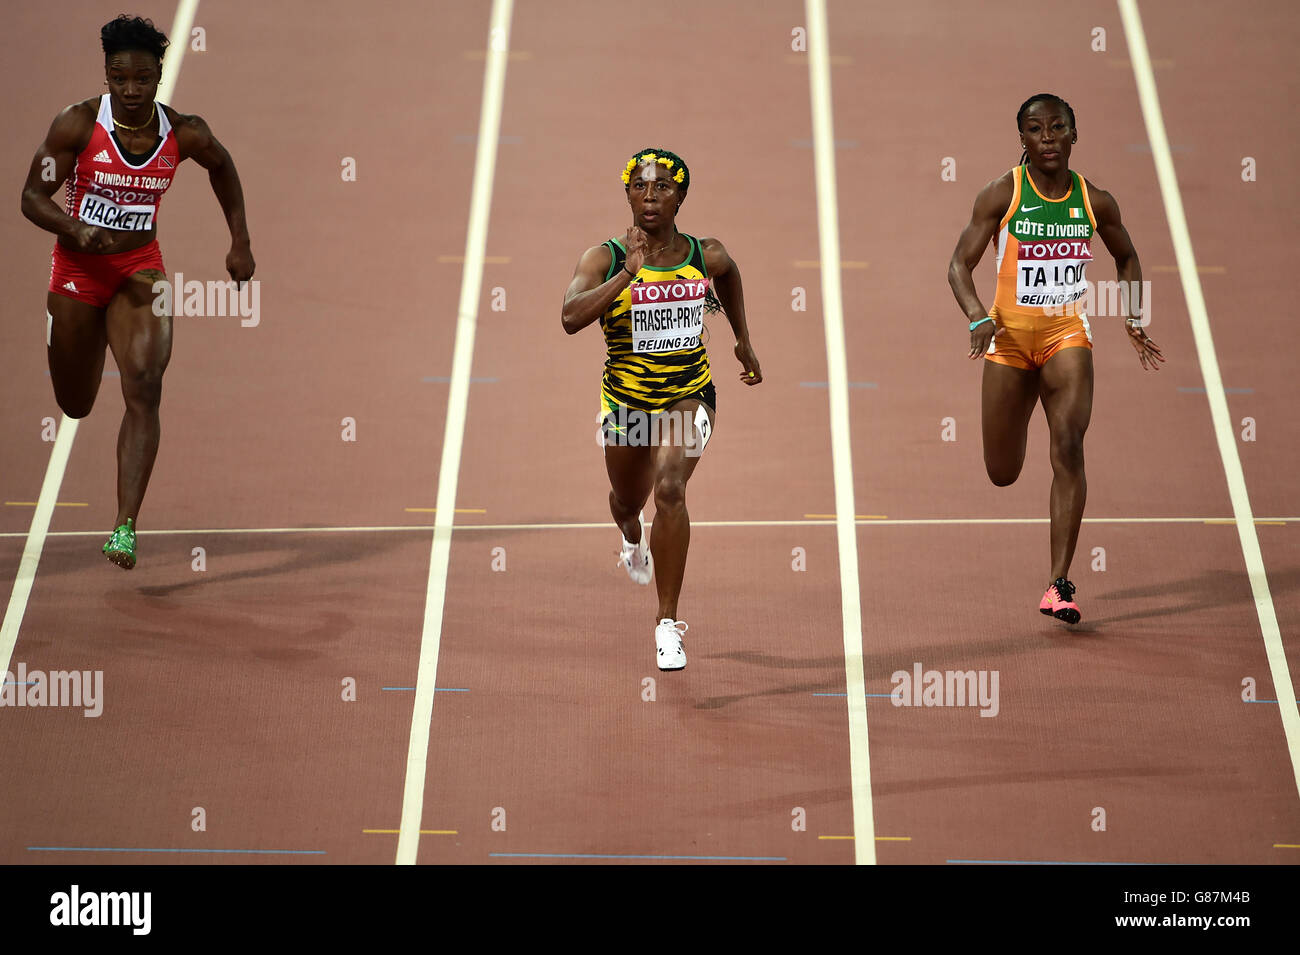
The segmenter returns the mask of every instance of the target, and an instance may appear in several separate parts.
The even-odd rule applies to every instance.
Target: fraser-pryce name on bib
[[[157,206],[153,204],[118,204],[102,195],[88,192],[83,197],[80,204],[79,215],[80,220],[89,224],[119,231],[147,231],[152,228]]]
[[[697,348],[701,342],[705,298],[709,283],[707,279],[676,279],[664,281],[638,282],[629,287],[631,306],[630,315],[634,353],[661,353]]]

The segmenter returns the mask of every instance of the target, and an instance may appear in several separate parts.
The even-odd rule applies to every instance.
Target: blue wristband
[[[969,323],[969,331],[973,331],[979,326],[985,322],[990,322],[995,321],[990,315],[977,321]]]

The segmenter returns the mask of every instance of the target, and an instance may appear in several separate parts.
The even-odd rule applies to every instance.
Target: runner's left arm
[[[175,124],[181,161],[190,157],[208,171],[210,183],[227,221],[231,236],[231,248],[226,259],[226,267],[233,280],[241,282],[252,278],[255,267],[247,225],[242,187],[232,157],[199,116],[177,114]]]
[[[741,277],[737,265],[717,238],[701,238],[700,243],[709,277],[713,280],[714,287],[736,338],[735,355],[743,367],[738,378],[747,385],[758,385],[763,379],[761,369],[751,343],[745,315]]]
[[[1144,369],[1156,370],[1165,359],[1157,345],[1146,335],[1147,314],[1141,299],[1142,275],[1139,259],[1130,235],[1122,222],[1117,202],[1111,194],[1089,183],[1089,196],[1096,220],[1096,231],[1115,261],[1117,278],[1127,293],[1121,300],[1127,302],[1126,330]],[[1149,309],[1149,302],[1144,306]]]

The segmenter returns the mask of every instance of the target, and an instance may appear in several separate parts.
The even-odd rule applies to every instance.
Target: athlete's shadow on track
[[[1126,621],[1169,616],[1185,617],[1188,613],[1235,605],[1252,605],[1254,600],[1246,573],[1238,571],[1208,571],[1197,577],[1174,582],[1163,582],[1146,586],[1130,587],[1097,594],[1104,600],[1133,600],[1141,602],[1143,609],[1094,619],[1088,624],[1075,628],[1076,632],[1090,632],[1096,627]],[[1267,576],[1270,593],[1274,595],[1295,590],[1300,583],[1300,569],[1289,568],[1268,571]],[[1255,617],[1252,612],[1247,622],[1254,625]]]
[[[1036,785],[1056,781],[1077,781],[1090,783],[1113,779],[1123,780],[1188,777],[1203,778],[1208,774],[1203,768],[1188,766],[1153,767],[1149,763],[1129,766],[1113,767],[1094,766],[1078,769],[1050,769],[1019,772],[948,776],[883,783],[873,780],[873,793],[879,796],[910,794],[927,791],[941,791],[962,792],[981,785],[1000,785],[1015,784]],[[1219,771],[1226,777],[1232,775],[1227,769]]]
[[[369,562],[378,555],[391,550],[398,544],[417,534],[379,533],[367,536],[364,544],[358,545],[357,539],[362,532],[305,532],[290,544],[295,533],[249,535],[252,540],[240,542],[239,546],[217,554],[217,558],[233,554],[244,556],[270,551],[280,552],[292,547],[294,551],[282,563],[269,567],[256,567],[224,573],[192,572],[191,579],[163,585],[144,585],[136,588],[136,593],[148,597],[167,597],[193,589],[243,580],[258,580],[300,572],[304,574],[333,565],[362,560]],[[208,560],[216,559],[209,551]]]
[[[908,651],[916,660],[952,658],[954,652],[994,656],[1031,650],[1081,637],[1120,637],[1119,633],[1107,634],[1109,625],[1158,617],[1185,617],[1188,613],[1236,605],[1248,606],[1254,603],[1246,575],[1236,571],[1208,571],[1195,578],[1106,591],[1096,594],[1102,600],[1138,601],[1144,609],[1094,618],[1074,627],[1039,617],[1043,630],[1027,632],[1023,638],[972,643],[963,647],[955,643],[911,647]],[[825,669],[836,674],[824,681],[801,683],[749,693],[707,698],[695,703],[695,709],[714,710],[750,699],[796,694],[843,693],[842,657],[792,658],[750,651],[718,655],[709,659],[742,663],[769,669]],[[1295,590],[1300,584],[1300,569],[1290,568],[1268,572],[1269,591],[1275,595]],[[899,652],[864,656],[864,666],[868,674],[898,669]],[[1255,625],[1253,612],[1244,622]]]
[[[137,640],[152,638],[174,646],[178,628],[200,640],[190,647],[197,650],[207,644],[200,638],[217,636],[228,649],[232,641],[260,658],[296,659],[319,656],[320,652],[300,645],[333,641],[356,627],[349,613],[332,606],[313,604],[313,595],[321,593],[321,585],[312,586],[322,569],[381,557],[421,532],[366,535],[362,543],[356,533],[255,534],[207,554],[209,562],[289,551],[278,564],[243,568],[223,573],[187,571],[189,578],[171,583],[131,586],[127,584],[105,595],[110,609],[137,622],[132,634]],[[273,598],[277,581],[297,575],[293,583],[300,598],[276,602]],[[335,580],[327,584],[342,595],[368,588],[364,579]],[[239,583],[251,580],[262,585],[245,604]],[[217,588],[210,602],[198,596],[201,589]],[[186,618],[182,625],[174,613]]]
[[[817,683],[800,683],[743,694],[706,698],[694,704],[696,709],[717,709],[746,700],[795,694],[832,693],[843,695],[843,658],[838,656],[819,658],[791,658],[751,651],[713,655],[706,659],[748,664],[769,669],[787,670],[798,669],[824,669],[835,675]],[[1049,630],[1039,634],[1027,633],[1023,638],[994,641],[981,640],[967,644],[959,641],[906,648],[906,653],[900,650],[865,655],[863,661],[866,674],[894,673],[903,665],[899,662],[905,655],[914,660],[951,659],[962,653],[994,656],[1040,649],[1046,645],[1041,638],[1059,636]],[[868,675],[867,692],[889,692],[891,684]]]

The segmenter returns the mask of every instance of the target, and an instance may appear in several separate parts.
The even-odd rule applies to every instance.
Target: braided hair
[[[119,52],[140,51],[152,54],[161,62],[169,42],[166,36],[155,27],[151,20],[122,14],[101,28],[101,43],[105,56],[109,57]]]
[[[683,159],[671,151],[657,147],[646,147],[634,153],[625,168],[623,178],[625,185],[629,183],[630,173],[648,157],[654,157],[648,161],[656,161],[666,166],[670,172],[676,171],[673,177],[678,184],[681,192],[686,192],[690,184],[690,173],[689,168]]]
[[[625,186],[630,184],[631,173],[643,162],[657,162],[665,166],[672,175],[671,178],[678,183],[679,193],[684,196],[690,186],[690,170],[685,161],[674,152],[658,147],[646,147],[635,152],[626,164],[622,177]],[[704,307],[706,312],[712,314],[723,310],[722,304],[715,294],[710,280],[706,293]]]
[[[1077,132],[1074,112],[1068,103],[1058,95],[1050,93],[1036,93],[1023,103],[1017,112],[1017,130],[1022,130],[1026,115],[1031,106],[1040,102],[1056,102],[1067,112],[1072,132]],[[1027,149],[1022,154],[1019,164],[1023,165],[1027,160]]]

